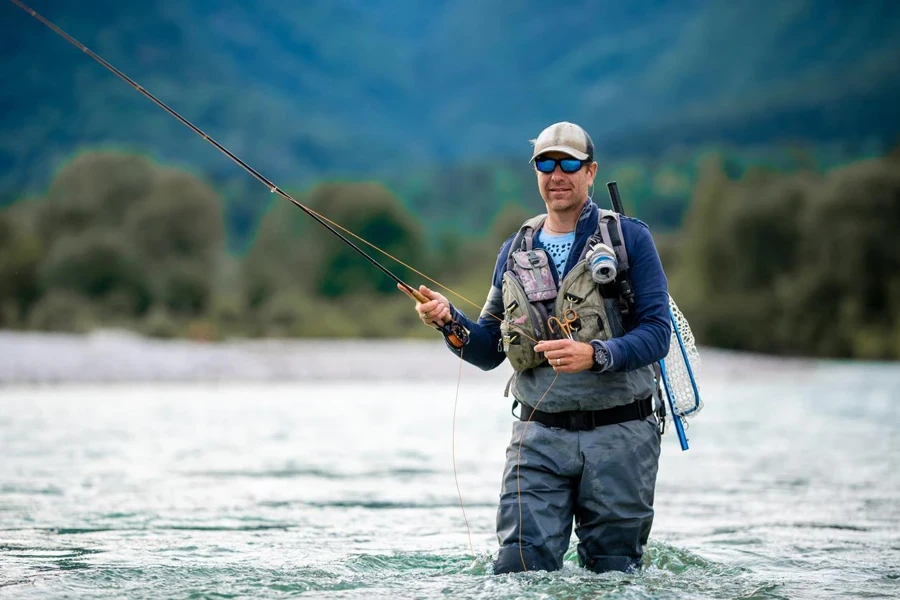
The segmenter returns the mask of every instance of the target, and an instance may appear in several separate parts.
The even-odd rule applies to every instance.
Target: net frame
[[[663,360],[664,365],[663,376],[666,380],[666,385],[662,386],[663,400],[668,402],[670,393],[672,402],[679,416],[686,418],[695,416],[704,407],[699,392],[699,382],[702,363],[695,339],[688,322],[670,295],[669,300],[669,310],[672,328],[668,354]],[[668,414],[666,419],[671,420],[674,415]]]

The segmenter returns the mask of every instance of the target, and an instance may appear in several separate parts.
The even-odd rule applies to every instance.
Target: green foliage
[[[28,327],[36,330],[81,333],[88,332],[101,323],[96,305],[89,299],[71,290],[57,289],[45,294],[40,298],[30,311],[28,315]]]
[[[687,218],[672,289],[702,343],[772,353],[881,359],[900,358],[896,341],[900,336],[900,247],[892,240],[900,225],[900,172],[888,160],[875,160],[833,170],[821,176],[805,173],[783,175],[761,172],[749,173],[739,181],[728,180],[720,164],[709,164]]]
[[[50,185],[38,216],[38,231],[45,240],[52,241],[64,237],[85,234],[95,230],[119,229],[132,210],[141,206],[152,188],[157,168],[148,158],[137,155],[108,152],[84,152],[76,155],[63,166]]]
[[[120,233],[109,231],[101,231],[95,237],[87,235],[62,237],[49,247],[46,259],[40,267],[39,280],[43,290],[68,290],[94,301],[102,301],[113,294],[122,297],[133,307],[132,314],[139,315],[146,311],[151,302],[148,274],[141,266],[128,239]]]
[[[401,201],[382,184],[374,183],[332,183],[319,185],[308,194],[309,205],[332,222],[338,223],[349,232],[346,236],[403,280],[409,279],[411,271],[393,260],[390,256],[409,265],[420,264],[426,248],[424,234],[420,225],[403,206]],[[315,292],[327,298],[362,293],[376,292],[380,294],[395,294],[395,283],[343,242],[323,228],[317,227],[309,232],[305,252],[317,255],[318,263],[312,275]],[[385,253],[383,254],[357,239],[365,240]]]
[[[61,170],[44,196],[0,209],[0,326],[83,332],[96,327],[128,327],[152,336],[214,340],[232,337],[427,337],[436,335],[417,320],[410,299],[396,290],[394,282],[295,206],[273,195],[244,256],[226,256],[224,202],[208,184],[186,172],[163,167],[142,156],[102,152],[78,154]],[[900,247],[892,241],[900,226],[900,170],[895,156],[826,170],[815,156],[798,152],[793,159],[801,168],[739,160],[728,152],[674,157],[667,163],[606,163],[620,185],[629,215],[665,211],[689,191],[691,197],[682,228],[653,227],[654,236],[674,295],[702,344],[771,353],[870,358],[900,358]],[[527,218],[544,211],[530,170],[501,165],[460,167],[442,175],[419,171],[392,186],[376,182],[330,182],[318,184],[294,197],[412,286],[423,283],[449,297],[459,309],[476,318],[488,290],[498,248]],[[434,211],[429,225],[403,201],[411,194]],[[368,245],[367,241],[423,273],[417,274]],[[471,202],[481,203],[475,220],[468,211]]]
[[[213,296],[209,311],[210,324],[214,331],[216,338],[221,339],[233,337],[247,337],[254,333],[249,318],[249,314],[243,295],[233,292],[221,291]]]
[[[509,202],[502,207],[491,222],[489,230],[490,237],[488,241],[495,246],[498,251],[505,241],[519,230],[524,222],[530,218],[542,212],[546,212],[545,208],[542,210],[530,210],[517,203]]]
[[[165,276],[162,280],[162,285],[156,299],[169,310],[179,314],[192,315],[199,315],[205,312],[213,296],[213,282],[209,276],[209,272],[199,260],[185,260],[177,262],[169,263],[165,271]]]
[[[162,307],[158,307],[151,310],[139,324],[139,330],[144,334],[150,337],[165,339],[170,339],[183,335],[182,328],[173,315]]]
[[[26,219],[10,210],[0,213],[0,327],[16,327],[20,325],[20,320],[27,309],[38,297],[38,271],[43,255],[44,249],[40,239],[33,231]]]
[[[205,313],[214,294],[218,264],[222,257],[224,229],[220,199],[208,185],[186,173],[160,167],[145,157],[108,152],[85,152],[74,157],[60,170],[44,197],[21,202],[0,213],[0,326],[81,331],[96,325],[131,326],[154,306],[188,316]]]
[[[148,260],[159,264],[188,260],[208,269],[214,268],[221,252],[224,240],[224,226],[220,201],[214,190],[201,180],[185,172],[157,168],[153,182],[142,202],[133,207],[127,218],[119,221],[132,236],[136,249]]]
[[[47,252],[39,273],[40,288],[45,294],[55,290],[70,290],[96,303],[105,304],[113,316],[124,319],[140,317],[155,306],[186,315],[199,315],[207,309],[212,296],[224,244],[224,226],[220,199],[208,185],[190,174],[159,166],[145,157],[107,152],[86,152],[76,156],[60,170],[35,213],[36,226]]]
[[[311,228],[310,224],[311,218],[290,203],[278,197],[272,200],[259,226],[241,266],[240,277],[248,306],[254,309],[259,308],[281,287],[287,286],[312,294],[313,286],[311,276],[314,266],[317,249],[311,246],[306,234]]]

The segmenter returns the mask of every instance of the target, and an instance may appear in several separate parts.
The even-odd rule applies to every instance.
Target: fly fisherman
[[[415,305],[420,318],[431,327],[453,320],[470,331],[463,355],[465,360],[486,371],[495,368],[508,358],[515,371],[509,387],[520,410],[506,455],[497,520],[499,552],[494,564],[495,573],[561,569],[575,523],[580,564],[594,571],[629,571],[639,566],[651,529],[660,444],[659,394],[652,365],[667,355],[670,337],[667,282],[653,239],[645,223],[607,211],[601,211],[588,195],[598,168],[591,138],[580,126],[562,121],[545,129],[532,144],[537,183],[548,212],[528,220],[500,248],[489,295],[476,323],[441,296],[422,285],[419,290],[429,301]],[[447,346],[459,356],[461,350],[447,340]]]

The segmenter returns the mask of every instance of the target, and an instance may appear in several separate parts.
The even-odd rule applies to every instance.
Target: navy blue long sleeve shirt
[[[629,276],[634,294],[633,312],[625,318],[625,335],[605,341],[611,355],[611,371],[629,371],[652,364],[665,357],[668,352],[671,333],[667,280],[653,240],[646,224],[636,219],[621,216],[621,227],[630,267]],[[470,331],[470,339],[464,350],[464,360],[484,370],[490,370],[502,364],[506,357],[502,349],[499,317],[503,315],[501,288],[503,275],[507,268],[507,259],[515,233],[504,244],[499,252],[493,274],[492,286],[478,320],[474,322],[452,304],[451,309],[454,319]],[[568,273],[576,262],[589,238],[596,230],[599,208],[589,199],[577,222],[575,241],[571,249],[564,273],[560,277],[551,266],[557,281]],[[459,350],[448,343],[448,347],[459,355]]]

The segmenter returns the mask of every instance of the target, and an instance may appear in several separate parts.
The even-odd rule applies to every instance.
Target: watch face
[[[601,347],[596,347],[594,354],[594,360],[597,365],[605,366],[607,359],[607,353],[605,349]]]

